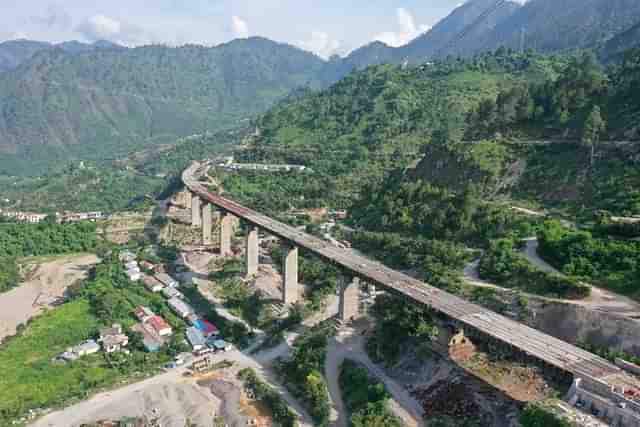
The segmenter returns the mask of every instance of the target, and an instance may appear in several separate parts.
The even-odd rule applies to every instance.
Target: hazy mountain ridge
[[[263,111],[296,88],[304,86],[318,87],[321,83],[316,79],[325,63],[315,55],[290,46],[259,38],[235,41],[215,48],[188,46],[178,49],[154,46],[123,50],[109,48],[71,56],[59,50],[42,51],[20,69],[0,75],[0,93],[7,101],[0,112],[0,151],[26,161],[41,160],[43,166],[53,159],[107,157],[152,143],[172,142],[178,137],[227,126],[244,117]],[[7,156],[6,163],[0,165],[8,172],[15,173],[22,169]]]
[[[547,52],[561,50],[583,48],[602,48],[607,41],[624,32],[640,21],[640,2],[632,0],[530,0],[509,18],[498,24],[494,30],[482,39],[478,39],[462,52],[467,54],[482,49],[493,49],[502,46],[514,48],[525,47]]]
[[[97,41],[93,43],[83,43],[75,40],[54,44],[46,42],[27,40],[11,40],[0,43],[0,73],[12,70],[16,68],[23,63],[31,59],[37,53],[58,48],[68,53],[73,54],[88,52],[98,49],[111,49],[115,48],[126,49],[116,44],[106,41]]]
[[[531,0],[524,5],[508,0],[480,22],[479,18],[496,4],[496,0],[470,0],[455,10],[430,30],[407,45],[396,49],[376,41],[354,51],[345,58],[333,57],[328,61],[296,47],[260,38],[238,40],[214,47],[188,45],[176,48],[149,46],[130,49],[104,42],[89,45],[78,42],[68,42],[53,46],[45,43],[18,41],[0,43],[0,69],[20,66],[19,70],[0,73],[0,97],[4,100],[0,114],[0,169],[0,173],[35,173],[57,163],[75,159],[112,158],[146,146],[173,142],[177,138],[210,130],[216,131],[265,111],[297,89],[329,87],[353,71],[384,63],[421,63],[450,54],[468,56],[505,45],[513,49],[534,47],[549,51],[595,47],[608,58],[637,43],[640,3],[635,0]],[[468,33],[462,38],[458,37],[465,28]]]

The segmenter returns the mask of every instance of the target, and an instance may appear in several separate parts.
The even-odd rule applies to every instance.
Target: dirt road
[[[30,275],[30,279],[11,290],[0,295],[0,342],[8,336],[15,334],[17,326],[26,322],[31,318],[39,314],[44,310],[51,307],[57,299],[63,296],[67,287],[76,281],[85,277],[91,267],[98,262],[97,256],[90,254],[63,257],[38,265]]]
[[[529,297],[547,301],[576,305],[592,310],[599,311],[631,319],[636,320],[640,317],[640,304],[628,297],[610,292],[600,288],[591,285],[591,295],[585,299],[579,300],[570,300],[540,296],[522,292],[522,294]],[[531,238],[526,240],[526,245],[522,253],[530,263],[541,270],[552,273],[558,274],[562,274],[540,257],[537,250],[539,245],[536,238]],[[463,273],[466,282],[474,286],[479,287],[499,289],[508,289],[486,281],[480,278],[478,269],[480,260],[476,260],[466,266]]]
[[[112,391],[99,394],[83,402],[49,414],[30,425],[30,427],[76,427],[82,424],[103,419],[120,419],[128,416],[158,418],[164,427],[184,427],[187,417],[198,426],[209,426],[214,414],[219,414],[220,409],[238,407],[238,402],[225,402],[224,399],[237,399],[238,393],[232,393],[216,396],[211,389],[198,385],[198,378],[183,378],[184,368],[179,368],[134,384]],[[257,362],[251,357],[237,350],[215,355],[214,362],[226,360],[233,362],[238,369],[248,367],[254,369],[260,378],[271,385],[286,401],[289,406],[300,416],[300,427],[310,427],[314,424],[304,409],[277,380],[274,373]],[[235,381],[235,370],[224,378],[227,381]]]
[[[362,334],[362,328],[343,327],[337,336],[329,341],[325,363],[325,373],[332,403],[332,426],[339,427],[348,427],[348,415],[342,399],[339,384],[339,374],[340,366],[345,359],[351,359],[361,364],[367,368],[372,376],[383,382],[392,397],[389,403],[390,410],[401,419],[404,425],[410,427],[423,426],[422,417],[423,410],[419,402],[415,400],[403,386],[391,378],[378,366],[370,360],[364,349],[365,340]]]
[[[591,285],[591,294],[588,298],[578,301],[568,301],[591,309],[634,319],[640,318],[640,304],[630,298]],[[538,268],[544,271],[559,274],[563,274],[556,269],[541,258],[538,253],[539,241],[535,238],[531,238],[526,240],[526,246],[523,253],[529,261]]]

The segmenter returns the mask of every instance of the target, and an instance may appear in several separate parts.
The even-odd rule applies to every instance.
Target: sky
[[[23,38],[53,42],[76,40],[87,42],[106,40],[129,46],[160,43],[174,46],[192,43],[212,46],[237,38],[260,36],[295,45],[326,58],[333,54],[343,55],[356,48],[376,40],[395,46],[404,45],[428,29],[461,4],[462,0],[179,0],[0,0],[0,41]]]

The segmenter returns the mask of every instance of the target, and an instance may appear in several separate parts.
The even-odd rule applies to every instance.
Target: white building
[[[167,303],[174,312],[184,319],[186,319],[190,314],[195,313],[193,309],[190,305],[178,298],[171,298]]]
[[[126,274],[131,281],[139,281],[142,277],[142,275],[140,271],[138,270],[127,270]]]
[[[159,281],[153,277],[151,276],[145,275],[143,278],[143,282],[145,286],[149,291],[154,292],[160,292],[164,289],[164,285]]]
[[[168,287],[176,287],[179,285],[178,281],[169,275],[165,273],[160,273],[155,275],[155,278],[163,284]]]
[[[169,299],[174,298],[184,299],[184,295],[179,291],[175,288],[169,287],[165,287],[162,291],[162,292],[165,297]]]

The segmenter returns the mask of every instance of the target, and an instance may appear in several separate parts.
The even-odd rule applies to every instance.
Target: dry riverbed
[[[63,296],[66,289],[75,282],[86,277],[89,271],[98,261],[97,256],[92,254],[82,254],[53,258],[37,264],[29,270],[27,280],[8,292],[0,294],[0,342],[8,336],[14,335],[18,326],[25,323],[33,317],[54,306],[56,301]]]

